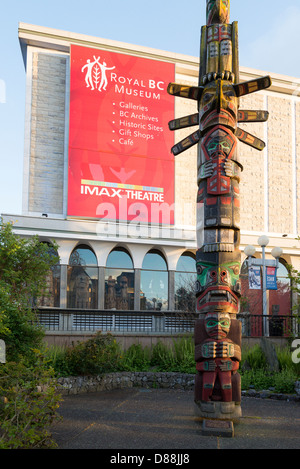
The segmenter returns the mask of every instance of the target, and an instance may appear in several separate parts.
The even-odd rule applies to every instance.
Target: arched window
[[[291,288],[290,279],[288,274],[288,270],[285,262],[283,259],[279,259],[279,266],[277,270],[277,290],[270,290],[270,294],[269,301],[270,304],[269,313],[273,315],[291,315]]]
[[[40,307],[60,307],[60,288],[61,268],[59,263],[51,267],[46,278],[46,286],[45,290],[42,295],[39,299],[38,303]],[[43,244],[48,245],[48,252],[50,256],[59,259],[58,253],[57,252],[53,245],[47,242]]]
[[[107,261],[105,273],[105,309],[128,310],[134,310],[134,272],[133,263],[130,255],[125,249],[118,247],[113,250],[109,255]]]
[[[262,301],[262,288],[263,284],[262,275],[262,269],[258,266],[252,267],[250,272],[247,264],[247,260],[245,260],[242,266],[240,276],[242,289],[241,306],[241,312],[249,312],[252,314],[261,314],[263,308]],[[269,290],[269,315],[289,315],[291,312],[291,294],[290,281],[285,261],[281,258],[279,261],[279,266],[276,273],[277,281],[277,290]],[[252,280],[250,289],[249,278],[250,274]]]
[[[190,252],[183,253],[178,261],[175,276],[175,309],[186,312],[195,312],[195,293],[196,271],[196,262],[195,255]]]
[[[167,264],[162,254],[157,250],[151,250],[146,255],[143,262],[141,274],[141,283],[140,304],[141,310],[168,310],[168,275]]]
[[[80,245],[74,249],[70,257],[68,269],[67,305],[69,308],[88,309],[97,309],[98,303],[98,274],[97,259],[91,248],[85,245]]]
[[[263,305],[262,282],[262,278],[260,266],[250,267],[250,272],[246,258],[242,265],[240,274],[241,288],[240,311],[242,313],[250,313],[253,315],[258,315],[262,314]],[[249,280],[249,274],[250,276],[250,283]]]

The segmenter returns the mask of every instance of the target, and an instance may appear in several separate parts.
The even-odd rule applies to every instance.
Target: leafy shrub
[[[64,377],[69,376],[72,374],[67,361],[66,356],[66,351],[65,347],[54,345],[56,346],[46,347],[43,353],[44,353],[45,359],[49,367],[53,369],[56,376]]]
[[[257,390],[266,390],[273,386],[273,375],[266,373],[266,371],[262,369],[258,369],[254,370],[247,370],[241,372],[241,386],[243,390],[248,389],[252,387]]]
[[[58,258],[53,253],[57,245],[51,250],[47,244],[40,242],[38,236],[27,238],[22,238],[14,234],[11,223],[4,223],[0,217],[0,338],[5,340],[7,360],[14,361],[27,357],[30,361],[35,359],[32,349],[40,348],[44,334],[43,330],[36,326],[36,318],[33,306],[35,301],[45,292],[49,270],[58,262]]]
[[[143,348],[140,344],[133,344],[121,355],[120,360],[119,369],[126,371],[145,371],[149,369],[151,360],[151,350],[147,347]]]
[[[53,376],[53,371],[46,368],[40,359],[36,367],[29,367],[23,362],[15,363],[11,362],[1,366],[0,371],[0,449],[23,449],[54,448],[56,445],[52,438],[50,431],[50,425],[59,418],[57,411],[59,406],[60,398],[56,391],[56,382]]]
[[[295,393],[295,383],[297,379],[297,375],[291,370],[287,369],[285,370],[284,370],[279,373],[274,374],[273,378],[274,382],[273,386],[274,386],[276,392],[280,393],[284,393],[291,394]]]
[[[242,358],[240,366],[242,369],[245,363],[253,370],[256,369],[266,369],[267,367],[267,362],[265,357],[260,346],[257,344],[250,348],[246,348],[246,347],[242,349]]]
[[[288,347],[276,347],[276,353],[278,358],[280,370],[283,371],[288,370],[295,374],[299,379],[300,377],[300,363],[294,363],[292,360],[292,352],[291,348],[287,346]]]
[[[120,362],[120,357],[121,355],[119,346],[114,338],[111,334],[104,334],[100,331],[90,339],[86,341],[78,343],[72,347],[66,349],[65,355],[66,367],[69,370],[70,374],[77,375],[94,375],[118,370]]]
[[[293,394],[295,391],[295,382],[297,379],[296,375],[290,370],[286,370],[279,373],[272,373],[268,371],[261,369],[255,370],[246,370],[241,373],[241,386],[243,390],[247,390],[251,387],[258,391],[261,390],[267,390],[271,388],[275,391],[273,392],[282,393]]]
[[[156,367],[159,371],[165,371],[166,369],[170,369],[174,367],[176,362],[175,361],[173,350],[170,346],[164,344],[160,341],[158,341],[155,345],[152,350],[151,365]]]
[[[192,338],[186,338],[184,337],[173,341],[173,346],[163,344],[162,342],[158,342],[153,348],[152,352],[151,365],[156,366],[159,371],[172,372],[195,373],[194,346]]]
[[[160,372],[179,372],[192,374],[196,372],[194,357],[194,342],[191,336],[174,339],[169,345],[159,341],[150,349],[139,344],[134,344],[123,352],[111,335],[103,335],[99,334],[86,343],[80,343],[69,349],[61,349],[56,347],[49,349],[47,355],[49,362],[59,376],[68,376],[74,374],[95,374],[120,371],[141,371],[156,370]],[[293,364],[291,357],[291,352],[289,348],[284,349],[280,348],[277,351],[280,367],[280,373],[272,373],[269,369],[264,355],[259,345],[249,348],[243,348],[239,372],[241,376],[242,389],[253,387],[257,390],[269,389],[271,386],[276,392],[289,393],[294,393],[294,384],[299,376],[299,364]],[[243,366],[247,363],[247,367]]]

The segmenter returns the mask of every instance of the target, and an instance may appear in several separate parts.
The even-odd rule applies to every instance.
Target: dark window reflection
[[[155,250],[151,250],[145,255],[141,273],[141,291],[140,304],[141,310],[155,310],[162,311],[168,309],[168,274],[166,261],[160,252]]]
[[[195,293],[196,271],[196,262],[194,254],[190,253],[184,253],[180,258],[177,264],[177,267],[175,275],[175,310],[179,311],[188,312],[195,312]]]
[[[46,278],[46,286],[45,290],[42,295],[39,299],[38,303],[40,307],[60,307],[60,287],[61,269],[59,263],[50,268]],[[47,243],[49,247],[49,254],[55,258],[59,259],[58,253],[51,244]]]
[[[279,266],[277,270],[277,290],[270,290],[269,303],[270,304],[269,313],[275,316],[278,315],[287,315],[291,314],[291,289],[290,280],[288,276],[288,271],[285,264],[284,260],[280,259]]]
[[[289,315],[291,312],[291,297],[290,280],[288,276],[288,271],[285,265],[285,260],[280,259],[277,271],[277,290],[268,290],[269,294],[269,315]],[[262,314],[263,306],[263,302],[262,298],[263,294],[262,287],[262,268],[261,271],[261,289],[249,289],[249,274],[247,262],[245,261],[242,266],[240,278],[241,278],[242,291],[241,304],[241,312],[248,312],[255,315]]]
[[[70,257],[70,262],[68,268],[68,273],[67,304],[69,308],[92,309],[97,309],[98,303],[98,270],[96,257],[93,251],[87,246],[81,245],[76,248],[72,253]]]
[[[108,257],[105,274],[105,309],[126,310],[134,310],[134,274],[133,263],[131,258],[127,251],[122,248],[117,248],[112,251]]]

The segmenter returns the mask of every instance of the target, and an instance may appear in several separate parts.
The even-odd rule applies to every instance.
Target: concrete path
[[[194,416],[193,391],[187,391],[155,389],[132,388],[98,393],[92,393],[65,397],[59,410],[63,420],[52,427],[52,434],[60,449],[152,450],[159,455],[159,450],[167,450],[188,455],[188,450],[209,449],[300,449],[300,403],[243,397],[242,404],[243,415],[239,424],[234,426],[235,436],[231,438],[205,436],[201,435],[201,421]],[[105,451],[106,457],[117,454],[122,455],[122,451]]]

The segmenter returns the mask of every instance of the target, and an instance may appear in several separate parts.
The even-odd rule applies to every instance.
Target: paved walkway
[[[201,421],[194,416],[193,391],[182,391],[155,389],[132,388],[98,393],[93,393],[64,397],[60,410],[63,420],[52,427],[52,434],[60,449],[153,450],[174,450],[184,453],[193,449],[300,449],[300,403],[252,398],[243,398],[242,403],[243,416],[239,424],[235,426],[235,438],[201,436]]]

